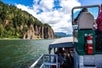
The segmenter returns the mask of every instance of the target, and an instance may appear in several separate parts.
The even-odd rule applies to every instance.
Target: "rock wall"
[[[36,26],[31,25],[30,26],[26,32],[24,33],[23,34],[23,39],[50,39],[54,38],[54,32],[51,27],[47,26],[40,26],[34,25]]]

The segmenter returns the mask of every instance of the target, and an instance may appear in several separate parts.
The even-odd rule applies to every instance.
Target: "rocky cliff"
[[[45,24],[44,26],[40,26],[34,25],[36,26],[30,25],[29,29],[25,32],[23,34],[22,38],[25,39],[46,39],[51,38],[49,39],[54,38],[54,33],[51,27],[50,27]]]
[[[44,24],[36,18],[27,12],[25,11],[21,11],[23,10],[19,9],[13,5],[4,4],[4,3],[0,1],[0,38],[14,38],[29,39],[41,39],[41,38],[43,39],[54,38],[54,33],[52,28],[48,24]]]

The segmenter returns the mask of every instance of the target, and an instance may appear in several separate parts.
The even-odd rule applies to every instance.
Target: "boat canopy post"
[[[51,48],[48,49],[50,55],[51,52]]]

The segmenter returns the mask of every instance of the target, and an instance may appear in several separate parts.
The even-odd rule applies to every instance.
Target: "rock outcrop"
[[[25,39],[49,39],[54,38],[54,33],[51,27],[46,25],[42,26],[36,26],[30,25],[29,29],[25,32],[23,33],[22,38]]]

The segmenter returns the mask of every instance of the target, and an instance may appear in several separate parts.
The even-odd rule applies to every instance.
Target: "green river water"
[[[0,40],[0,68],[29,68],[30,65],[41,55],[45,53],[48,53],[48,45],[54,40]]]

